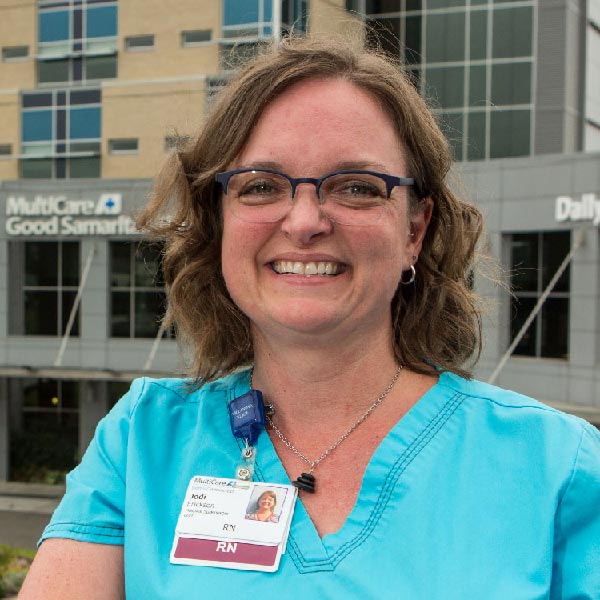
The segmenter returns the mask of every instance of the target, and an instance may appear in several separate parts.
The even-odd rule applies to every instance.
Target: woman
[[[23,592],[23,598],[117,598],[126,591],[129,598],[229,597],[232,590],[306,598],[597,598],[600,587],[600,507],[599,435],[590,425],[521,396],[466,379],[465,361],[479,352],[479,312],[467,280],[482,222],[478,212],[451,193],[446,179],[452,161],[447,142],[407,76],[385,58],[335,42],[293,40],[248,65],[220,96],[194,146],[174,157],[157,183],[155,197],[140,224],[167,239],[165,270],[172,317],[192,353],[191,374],[198,390],[179,380],[138,380],[101,425],[81,465],[69,477],[67,495],[51,521]],[[276,574],[169,563],[169,555],[188,482],[193,477],[233,478],[245,443],[229,430],[228,402],[254,388],[275,408],[256,443],[255,480],[283,484],[294,480],[300,489],[285,553]]]
[[[256,510],[250,513],[247,513],[245,517],[247,519],[259,521],[276,523],[279,521],[279,517],[273,513],[277,502],[277,497],[274,491],[268,490],[260,495],[256,503]]]

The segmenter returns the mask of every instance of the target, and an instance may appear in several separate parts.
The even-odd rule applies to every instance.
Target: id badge
[[[170,559],[173,564],[212,566],[224,568],[273,572],[278,569],[281,556],[285,550],[298,490],[291,485],[241,481],[236,479],[219,478],[207,476],[194,476],[189,483],[177,524]]]

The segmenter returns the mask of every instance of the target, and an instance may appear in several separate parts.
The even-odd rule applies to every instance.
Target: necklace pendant
[[[311,493],[315,493],[315,485],[316,481],[314,476],[309,473],[302,473],[300,477],[295,481],[291,484],[300,490],[305,491]]]

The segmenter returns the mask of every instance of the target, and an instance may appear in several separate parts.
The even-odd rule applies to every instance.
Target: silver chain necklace
[[[351,435],[372,413],[383,401],[392,390],[402,370],[402,365],[400,365],[386,388],[373,403],[359,418],[355,423],[351,426],[328,448],[315,460],[310,460],[307,456],[297,449],[275,424],[271,415],[275,412],[272,405],[267,407],[266,420],[277,436],[286,447],[303,461],[308,464],[310,468],[308,472],[304,472],[291,484],[300,489],[311,493],[315,493],[315,488],[316,480],[313,474],[315,467],[325,459]],[[252,369],[250,376],[250,388],[253,389],[253,377],[254,369]]]

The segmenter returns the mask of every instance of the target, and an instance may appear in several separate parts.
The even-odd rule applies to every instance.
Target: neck
[[[255,368],[253,378],[254,387],[261,390],[265,396],[266,401],[274,404],[277,412],[276,422],[284,427],[286,422],[294,422],[294,429],[316,423],[329,422],[334,430],[339,430],[338,423],[347,423],[369,407],[387,386],[397,368],[390,335],[374,334],[366,337],[362,335],[354,345],[348,338],[344,343],[326,345],[314,340],[309,344],[286,343],[278,339],[274,341],[256,332],[254,336]]]

